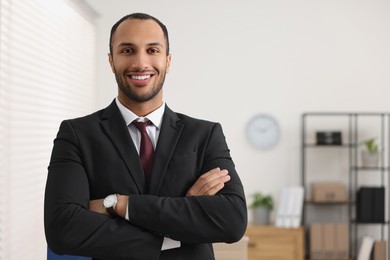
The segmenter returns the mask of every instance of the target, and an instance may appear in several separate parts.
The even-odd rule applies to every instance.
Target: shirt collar
[[[165,102],[157,109],[152,112],[144,117],[140,117],[127,108],[120,102],[118,98],[115,99],[115,100],[118,107],[126,123],[126,125],[130,125],[134,120],[143,121],[146,119],[152,122],[154,126],[158,129],[160,129],[162,121],[162,118],[165,111]]]

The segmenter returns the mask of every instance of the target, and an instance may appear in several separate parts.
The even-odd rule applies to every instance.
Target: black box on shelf
[[[339,131],[317,131],[316,134],[316,144],[319,145],[342,145],[342,133]]]
[[[361,187],[357,193],[357,203],[356,210],[357,210],[356,214],[358,223],[385,223],[385,187]]]

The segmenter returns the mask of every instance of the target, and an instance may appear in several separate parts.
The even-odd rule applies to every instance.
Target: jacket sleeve
[[[48,169],[48,175],[45,194],[44,215],[45,232],[48,245],[54,252],[61,254],[95,256],[108,259],[159,259],[162,242],[162,237],[134,225],[125,220],[111,218],[88,210],[88,204],[90,199],[89,182],[82,162],[77,139],[69,122],[63,121],[54,144],[51,160]]]
[[[129,201],[129,212],[130,220],[137,225],[147,228],[171,238],[187,243],[202,243],[225,242],[229,243],[238,241],[244,234],[247,224],[247,209],[243,187],[237,173],[233,162],[220,125],[216,123],[210,132],[204,155],[201,172],[204,173],[211,169],[218,167],[222,169],[227,169],[231,178],[220,192],[213,196],[204,196],[182,197],[174,198],[143,195],[138,195],[130,196]]]

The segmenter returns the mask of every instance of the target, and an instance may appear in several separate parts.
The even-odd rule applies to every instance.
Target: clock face
[[[246,132],[249,142],[254,146],[259,149],[268,149],[272,147],[277,144],[280,136],[280,130],[279,125],[275,119],[272,116],[264,114],[259,114],[252,118],[248,123],[246,128]]]

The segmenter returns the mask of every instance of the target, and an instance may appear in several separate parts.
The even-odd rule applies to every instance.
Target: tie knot
[[[152,123],[150,121],[142,122],[133,121],[132,124],[135,125],[136,128],[142,133],[146,133],[146,127]]]

